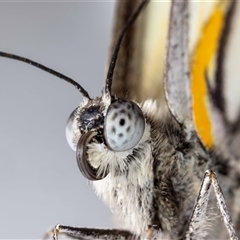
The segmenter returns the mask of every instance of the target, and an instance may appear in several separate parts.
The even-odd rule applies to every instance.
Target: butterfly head
[[[103,176],[97,176],[97,169],[94,169],[89,162],[87,152],[88,148],[88,144],[93,143],[103,145],[108,150],[114,152],[124,152],[135,147],[138,144],[142,137],[145,129],[145,122],[143,114],[139,106],[132,101],[123,99],[110,98],[105,94],[102,96],[95,99],[90,99],[84,98],[82,104],[72,112],[67,122],[66,133],[67,140],[70,146],[76,153],[77,160],[80,170],[87,179],[94,180],[101,179],[107,175],[107,171]]]

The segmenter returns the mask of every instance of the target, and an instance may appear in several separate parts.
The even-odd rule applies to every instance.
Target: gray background
[[[40,70],[23,63],[11,60],[0,58],[0,108],[1,112],[0,123],[0,238],[31,239],[40,238],[47,228],[58,223],[73,225],[97,227],[113,227],[114,223],[110,210],[97,198],[92,188],[79,172],[73,151],[69,148],[65,139],[65,124],[70,112],[82,101],[82,96],[70,85]],[[110,33],[114,9],[114,2],[96,2],[59,2],[12,2],[0,3],[0,51],[5,51],[24,56],[59,71],[76,80],[86,88],[93,97],[99,95],[104,81],[105,65],[110,39]]]

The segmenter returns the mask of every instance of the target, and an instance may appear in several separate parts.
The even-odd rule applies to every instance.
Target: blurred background
[[[0,57],[0,108],[1,112],[0,123],[0,239],[33,239],[40,238],[49,227],[59,223],[76,226],[95,227],[114,227],[114,222],[110,210],[98,199],[89,183],[80,173],[76,163],[75,154],[68,146],[65,137],[65,124],[70,113],[81,102],[82,97],[74,87],[59,79],[29,65]],[[60,72],[76,80],[89,92],[90,96],[96,96],[100,94],[104,81],[105,67],[110,41],[110,35],[115,2],[102,2],[98,1],[90,2],[44,2],[0,2],[0,50],[23,56],[39,62]]]

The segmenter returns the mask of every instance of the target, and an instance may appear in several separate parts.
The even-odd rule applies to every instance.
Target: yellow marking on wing
[[[207,72],[214,57],[218,48],[218,45],[224,23],[225,15],[225,10],[226,8],[222,5],[218,5],[211,16],[208,22],[203,31],[201,38],[196,47],[191,71],[192,75],[192,89],[193,109],[193,113],[195,124],[196,129],[202,141],[208,148],[212,148],[214,144],[213,130],[213,126],[210,114],[210,107],[208,103],[208,92],[206,78]]]

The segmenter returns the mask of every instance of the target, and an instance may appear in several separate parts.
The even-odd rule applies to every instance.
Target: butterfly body
[[[58,224],[53,230],[55,240],[61,233],[81,239],[188,239],[196,240],[206,238],[226,239],[229,235],[234,240],[238,239],[233,226],[237,224],[239,217],[239,205],[236,197],[238,186],[234,185],[239,175],[237,168],[234,175],[231,153],[224,150],[228,143],[222,140],[227,136],[227,128],[220,132],[219,138],[214,146],[206,144],[200,133],[196,130],[195,117],[193,113],[193,99],[191,89],[191,72],[189,64],[188,31],[188,2],[173,1],[171,11],[166,68],[164,87],[166,101],[159,105],[153,100],[148,100],[139,105],[143,114],[134,119],[144,118],[145,126],[142,136],[134,146],[119,151],[112,146],[108,140],[108,133],[113,134],[114,123],[109,130],[107,120],[114,121],[115,117],[109,117],[109,113],[116,107],[116,103],[124,105],[126,100],[119,99],[111,92],[112,76],[113,71],[108,71],[105,87],[102,92],[102,97],[92,100],[87,96],[83,103],[79,106],[70,122],[74,127],[73,139],[70,143],[76,151],[77,160],[80,170],[87,179],[91,180],[97,194],[110,208],[120,221],[120,230],[75,228]],[[216,122],[217,130],[224,125],[224,117],[206,95],[197,96],[212,109],[211,113]],[[82,121],[83,115],[94,106],[98,109],[95,116],[89,117],[89,121]],[[99,115],[102,123],[98,126],[93,123],[91,119],[98,119]],[[197,117],[201,117],[205,108],[198,108],[203,110],[198,112]],[[112,60],[109,67],[114,66],[116,62]],[[217,217],[222,215],[225,224]],[[117,129],[121,124],[121,119],[116,124]],[[210,190],[212,185],[215,191],[214,195]],[[137,124],[130,121],[131,128]],[[204,133],[204,124],[199,127]],[[132,80],[126,78],[126,84]],[[121,82],[125,80],[116,78]],[[120,59],[126,63],[126,59]],[[117,97],[121,89],[116,93]],[[138,131],[139,125],[134,131]],[[130,104],[135,104],[132,100]],[[212,134],[207,130],[207,134]]]
[[[92,182],[94,188],[97,194],[110,208],[121,223],[121,227],[130,231],[143,239],[147,238],[149,233],[149,229],[154,229],[154,234],[159,239],[163,238],[174,239],[182,238],[186,233],[189,221],[201,184],[204,174],[207,169],[215,169],[215,158],[214,154],[210,154],[202,145],[197,137],[194,133],[186,131],[175,119],[164,105],[159,107],[155,101],[148,100],[141,104],[141,109],[145,118],[146,126],[142,138],[137,145],[133,148],[123,152],[116,152],[108,149],[104,143],[100,143],[94,142],[89,144],[87,152],[90,164],[95,167],[101,166],[100,173],[108,168],[110,173],[102,180]],[[195,232],[195,236],[199,238],[206,236],[207,231]],[[202,227],[205,224],[202,218]],[[80,117],[76,115],[77,120]],[[226,187],[230,190],[230,186]]]

